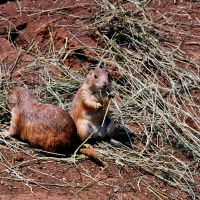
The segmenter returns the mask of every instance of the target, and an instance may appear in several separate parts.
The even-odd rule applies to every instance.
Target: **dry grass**
[[[194,91],[199,91],[200,87],[199,65],[183,57],[178,49],[166,48],[162,47],[154,35],[155,25],[151,20],[151,16],[145,9],[145,1],[130,1],[135,6],[135,12],[133,13],[124,10],[105,0],[97,0],[95,1],[102,9],[101,13],[96,17],[95,22],[89,28],[98,31],[104,41],[104,46],[100,46],[96,48],[89,47],[84,43],[85,48],[94,53],[99,64],[109,64],[108,69],[113,66],[117,73],[113,81],[114,89],[120,100],[113,99],[113,103],[111,108],[116,124],[123,128],[125,132],[119,131],[115,134],[124,134],[127,138],[128,146],[116,141],[109,143],[100,142],[96,149],[103,154],[105,158],[111,159],[119,165],[125,165],[136,166],[155,176],[171,185],[180,189],[188,193],[191,199],[199,199],[199,186],[196,181],[199,176],[200,140],[200,121],[197,113],[200,113],[199,105],[194,96]],[[64,47],[57,52],[54,48],[54,42],[52,37],[49,44],[49,52],[42,54],[38,49],[36,44],[31,46],[27,53],[33,56],[34,60],[29,65],[22,68],[17,73],[25,75],[31,73],[37,74],[38,77],[42,84],[35,89],[36,94],[43,100],[56,104],[69,111],[71,99],[83,80],[88,70],[76,73],[63,63],[63,58],[67,57],[68,53]],[[0,120],[2,129],[6,125],[9,120],[9,115],[3,93],[0,93]],[[6,143],[5,148],[15,151],[22,149],[24,145],[14,140],[10,141],[6,141],[2,138],[0,142]],[[177,151],[187,155],[188,160],[179,159]],[[0,76],[1,84],[8,85],[8,79],[4,76]],[[133,125],[139,127],[139,133],[135,134],[132,129]],[[14,177],[21,178],[21,174],[15,174]],[[72,162],[70,158],[63,158],[67,161]],[[27,179],[19,179],[30,183]],[[135,17],[139,12],[141,17]],[[190,66],[190,70],[183,66]],[[177,63],[181,64],[182,67],[178,67]],[[56,160],[61,158],[51,158]]]

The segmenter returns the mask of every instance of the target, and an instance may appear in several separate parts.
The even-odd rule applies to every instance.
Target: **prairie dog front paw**
[[[98,103],[96,103],[96,109],[99,109],[103,107],[102,104]]]
[[[115,97],[115,94],[113,92],[109,92],[111,93],[108,93],[108,98],[110,99]]]

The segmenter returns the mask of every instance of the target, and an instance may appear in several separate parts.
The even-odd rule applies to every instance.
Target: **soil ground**
[[[25,147],[25,151],[17,152],[8,152],[2,144],[0,150],[8,165],[17,167],[20,173],[17,174],[18,180],[8,179],[4,179],[16,171],[6,169],[4,163],[0,163],[0,199],[4,200],[13,199],[19,200],[38,199],[57,200],[68,199],[131,199],[136,200],[159,199],[156,194],[157,188],[168,196],[163,195],[163,199],[190,199],[185,193],[166,184],[152,175],[148,174],[133,166],[122,167],[115,163],[108,161],[105,169],[97,165],[89,159],[82,159],[75,164],[69,164],[64,161],[59,161],[34,159],[33,155],[37,154],[41,158],[43,153],[36,153],[29,147]],[[32,60],[32,56],[28,53],[28,49],[32,44],[37,42],[37,52],[48,52],[49,46],[58,50],[68,42],[68,48],[72,50],[80,49],[84,44],[91,47],[102,44],[95,36],[96,33],[92,32],[84,25],[93,23],[93,16],[102,10],[95,1],[81,0],[59,1],[61,0],[40,0],[31,1],[27,0],[15,1],[0,1],[0,65],[5,66],[15,62],[17,58],[19,58],[15,66],[17,68],[27,64]],[[151,11],[153,18],[152,20],[159,26],[159,36],[162,37],[161,41],[163,45],[177,47],[177,51],[181,51],[186,56],[198,63],[200,62],[199,58],[200,50],[199,46],[200,42],[200,2],[196,2],[181,0],[175,3],[171,0],[161,1],[151,0],[145,8]],[[93,64],[92,59],[82,62],[75,56],[69,56],[64,62],[74,70],[78,70]],[[22,173],[24,178],[25,177],[32,181],[32,183],[21,181]],[[37,78],[32,74],[31,83],[37,83]],[[175,23],[185,24],[178,29],[174,27]],[[128,2],[120,0],[121,6],[127,6]],[[162,29],[163,24],[168,25],[168,29]],[[16,76],[15,78],[23,79],[25,78]],[[53,47],[50,41],[51,36]],[[26,152],[30,152],[28,156]]]

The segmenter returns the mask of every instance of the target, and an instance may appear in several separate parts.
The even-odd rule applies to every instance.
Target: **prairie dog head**
[[[21,87],[13,87],[15,88],[11,89],[10,90],[6,92],[6,97],[8,104],[8,106],[11,110],[14,107],[22,105],[25,105],[30,103],[34,101],[36,101],[35,97],[28,89]]]
[[[90,87],[88,88],[94,92],[100,91],[103,92],[108,92],[108,94],[111,90],[111,77],[109,73],[105,70],[100,68],[95,68],[94,70],[90,70],[90,71],[86,78],[86,84]]]

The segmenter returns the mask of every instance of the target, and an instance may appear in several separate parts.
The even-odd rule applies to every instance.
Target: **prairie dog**
[[[91,138],[100,138],[111,137],[114,130],[114,124],[113,120],[109,116],[109,112],[104,121],[104,118],[111,95],[111,81],[109,73],[103,69],[96,68],[90,71],[86,78],[84,82],[75,95],[72,102],[71,111],[71,115],[75,123],[77,128],[77,132],[81,140],[84,141],[91,135]]]
[[[40,103],[35,97],[28,89],[20,87],[16,87],[7,93],[7,97],[8,105],[11,110],[11,121],[9,130],[5,136],[13,136],[17,135],[23,140],[27,141],[31,144],[39,147],[47,151],[56,152],[62,152],[69,153],[73,151],[77,148],[80,143],[80,140],[77,134],[76,127],[74,122],[68,113],[62,109],[54,105]]]

